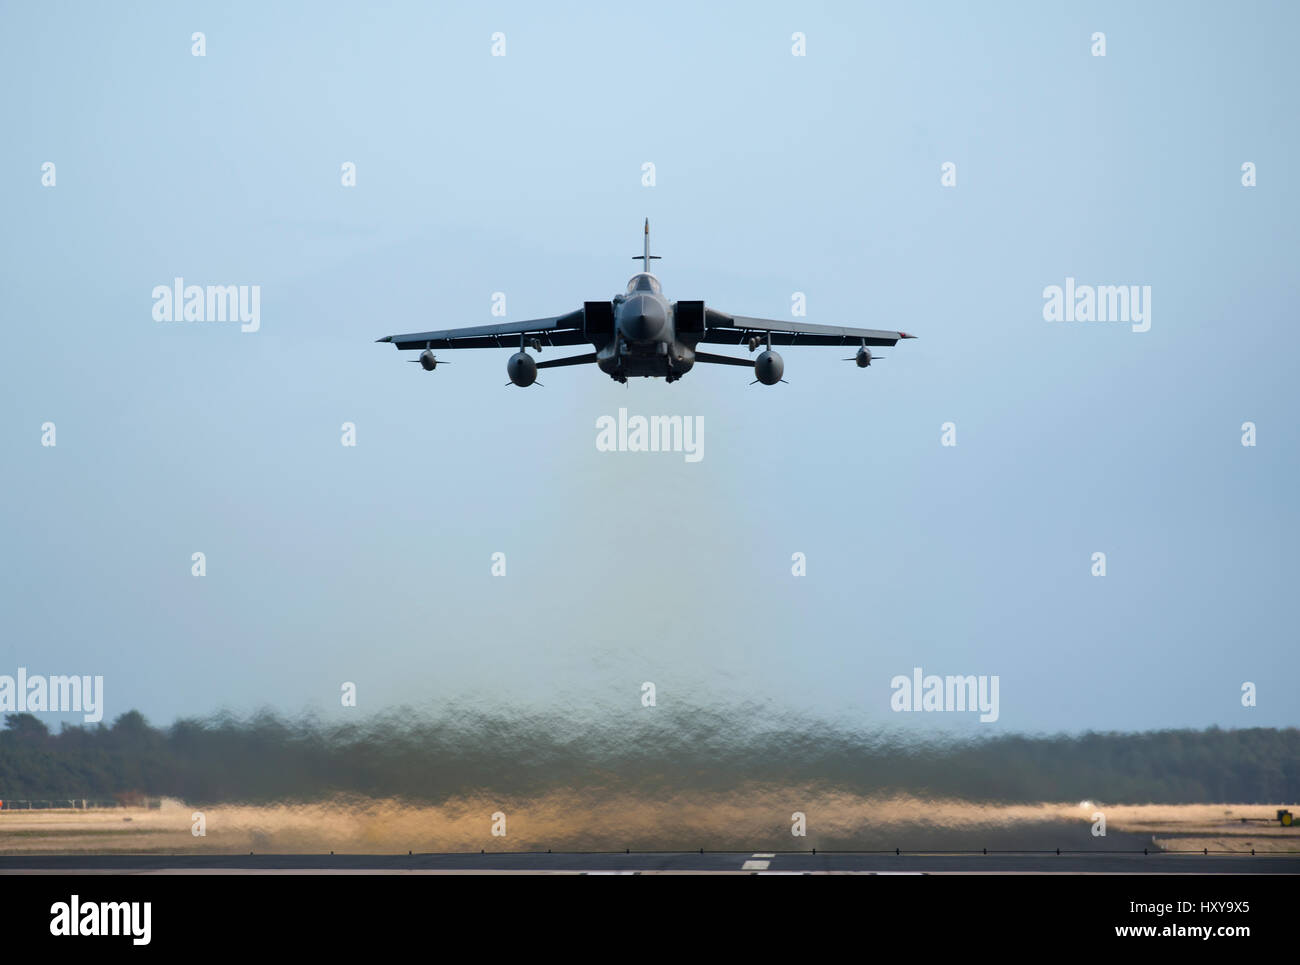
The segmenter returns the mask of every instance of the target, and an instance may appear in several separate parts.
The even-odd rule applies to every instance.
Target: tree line
[[[602,787],[651,794],[731,789],[749,782],[832,787],[855,793],[899,793],[999,802],[1095,800],[1110,803],[1293,803],[1300,800],[1300,729],[1256,728],[917,739],[886,730],[865,730],[753,708],[704,709],[586,721],[554,713],[491,713],[449,707],[436,715],[399,711],[342,724],[265,712],[243,717],[225,714],[156,727],[134,710],[105,725],[65,726],[56,733],[31,714],[7,714],[0,735],[0,800],[88,798],[126,800],[166,796],[192,803],[309,801],[346,793],[434,802],[474,791],[524,795],[555,789]]]

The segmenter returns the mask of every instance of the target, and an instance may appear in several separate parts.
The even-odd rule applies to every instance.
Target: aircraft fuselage
[[[631,377],[662,377],[672,382],[691,369],[694,363],[694,345],[678,339],[675,329],[673,307],[662,293],[657,278],[644,272],[633,277],[629,283],[627,293],[614,297],[615,323],[615,338],[597,352],[597,366],[619,382]]]

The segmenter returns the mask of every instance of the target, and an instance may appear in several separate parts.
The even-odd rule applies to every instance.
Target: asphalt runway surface
[[[0,874],[328,874],[573,873],[577,874],[702,873],[1015,874],[1300,874],[1300,854],[1192,854],[1090,851],[1085,853],[1026,852],[982,854],[835,852],[751,852],[519,853],[377,855],[19,855],[0,856]]]
[[[939,827],[913,827],[876,831],[857,842],[817,850],[785,851],[760,847],[750,851],[720,850],[543,851],[533,850],[446,853],[380,854],[276,853],[273,847],[253,853],[45,853],[0,855],[0,874],[441,874],[454,873],[633,874],[676,873],[1041,874],[1300,874],[1300,845],[1293,854],[1248,854],[1249,844],[1242,844],[1243,853],[1179,853],[1160,850],[1148,834],[1114,831],[1105,837],[1093,837],[1089,825],[1046,820],[1011,828],[958,829]],[[897,843],[912,846],[895,854]]]

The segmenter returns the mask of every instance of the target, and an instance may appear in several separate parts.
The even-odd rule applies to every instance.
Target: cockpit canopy
[[[651,292],[657,294],[663,294],[659,280],[651,274],[643,272],[635,275],[628,281],[627,293],[631,294],[635,292]]]

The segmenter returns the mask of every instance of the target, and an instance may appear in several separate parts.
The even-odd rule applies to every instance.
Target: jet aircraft
[[[540,369],[592,363],[619,383],[633,377],[661,377],[671,384],[700,363],[752,367],[757,382],[770,386],[783,381],[784,362],[772,345],[859,345],[853,360],[860,369],[873,363],[872,347],[894,346],[899,339],[915,338],[908,333],[766,319],[729,314],[707,307],[703,301],[667,301],[658,278],[650,272],[650,262],[661,257],[650,253],[649,226],[646,218],[643,253],[633,258],[643,262],[642,270],[631,277],[625,292],[605,301],[587,301],[579,309],[560,316],[417,333],[384,336],[376,341],[394,344],[400,350],[422,350],[417,360],[425,371],[434,371],[440,363],[432,350],[518,346],[507,362],[508,384],[525,387],[535,384]],[[541,354],[543,347],[573,346],[591,344],[593,352],[538,362],[528,350]],[[765,349],[753,359],[698,351],[698,344],[745,345],[751,354],[761,346]]]

